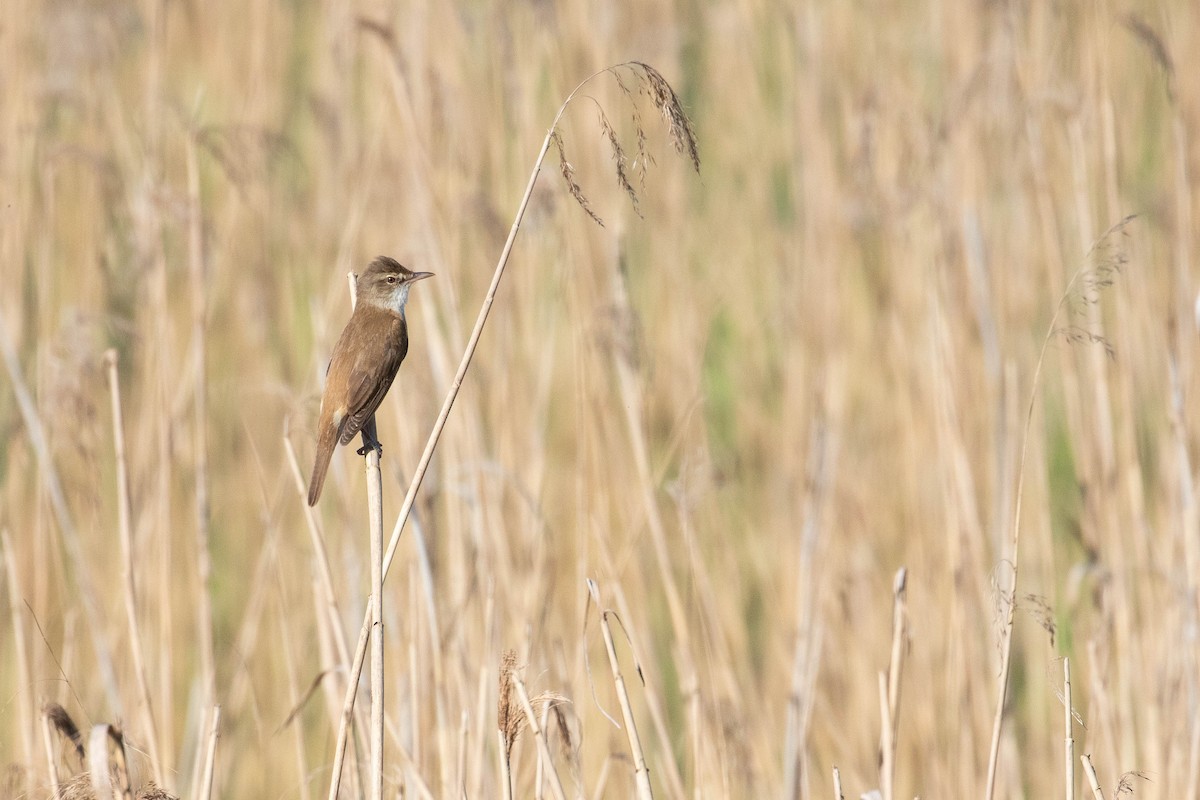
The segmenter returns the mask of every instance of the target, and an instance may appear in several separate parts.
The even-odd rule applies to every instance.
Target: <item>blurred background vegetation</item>
[[[0,319],[7,360],[0,384],[0,585],[10,608],[0,625],[0,752],[7,797],[49,796],[41,704],[60,702],[80,724],[121,722],[141,774],[191,797],[213,705],[221,705],[214,794],[227,797],[323,797],[345,680],[335,637],[354,639],[367,591],[364,477],[351,447],[338,451],[315,519],[328,549],[339,609],[328,614],[289,443],[306,479],[324,366],[349,309],[345,275],[381,252],[438,276],[413,292],[410,355],[379,415],[388,528],[450,380],[538,149],[562,98],[589,73],[636,57],[669,79],[697,127],[702,172],[675,155],[652,103],[636,104],[653,156],[636,213],[617,183],[598,108],[633,151],[634,108],[609,76],[596,79],[560,127],[575,176],[606,227],[591,222],[547,162],[482,341],[389,577],[389,783],[409,796],[499,796],[495,708],[501,651],[514,648],[530,689],[562,696],[550,744],[570,795],[630,797],[634,774],[599,633],[585,583],[592,579],[629,634],[617,641],[656,791],[661,797],[831,797],[834,765],[850,797],[879,785],[879,675],[890,659],[893,572],[906,565],[910,619],[896,741],[896,797],[980,796],[995,709],[1022,436],[1031,397],[1012,677],[1000,750],[999,797],[1045,797],[1062,787],[1061,657],[1073,660],[1076,753],[1091,753],[1109,797],[1130,769],[1138,797],[1195,797],[1200,779],[1200,536],[1195,499],[1197,203],[1200,10],[1193,2],[468,2],[5,0],[0,15]],[[136,630],[128,622],[111,399],[103,353],[116,349],[128,464]],[[1073,292],[1036,386],[1033,373],[1053,314],[1077,269],[1123,265],[1110,290]],[[525,738],[514,749],[516,796],[535,795],[537,749]]]

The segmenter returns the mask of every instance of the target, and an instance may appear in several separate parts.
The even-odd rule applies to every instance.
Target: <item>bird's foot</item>
[[[377,440],[365,443],[355,452],[360,456],[364,456],[369,452],[373,450],[377,451],[382,456],[382,444]]]

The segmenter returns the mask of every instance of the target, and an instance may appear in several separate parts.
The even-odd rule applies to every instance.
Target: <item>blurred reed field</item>
[[[388,576],[387,785],[407,797],[501,797],[509,768],[515,797],[551,797],[555,774],[570,797],[634,797],[637,756],[622,716],[608,634],[656,797],[835,797],[881,789],[885,798],[985,796],[1001,676],[1010,667],[994,772],[996,798],[1044,797],[1092,793],[1078,756],[1089,754],[1105,797],[1200,797],[1200,524],[1196,497],[1200,380],[1196,334],[1200,152],[1200,8],[1193,3],[587,3],[5,0],[0,16],[0,553],[0,765],[3,797],[51,797],[51,764],[65,785],[82,768],[72,745],[47,724],[42,708],[59,703],[79,727],[120,724],[135,779],[183,796],[323,798],[369,576],[362,459],[340,447],[312,519],[304,502],[324,366],[350,308],[345,275],[381,252],[437,276],[412,291],[409,356],[379,414],[387,531],[452,377],[542,139],[566,93],[593,71],[635,58],[670,80],[697,128],[701,173],[675,154],[660,114],[643,94],[633,107],[611,75],[596,78],[559,126],[566,156],[602,228],[570,196],[551,148],[488,324]],[[638,209],[618,185],[600,108],[625,146]],[[540,728],[503,743],[496,726],[524,722],[515,680],[528,694]],[[359,797],[367,743],[353,740],[341,796]],[[654,164],[637,163],[636,107]],[[1071,660],[1070,713],[1064,713],[1064,656]]]

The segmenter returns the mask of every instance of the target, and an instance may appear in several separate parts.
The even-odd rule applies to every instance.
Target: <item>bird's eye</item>
[[[396,284],[398,280],[398,277],[394,275],[388,275],[386,279],[387,283],[392,284]]]

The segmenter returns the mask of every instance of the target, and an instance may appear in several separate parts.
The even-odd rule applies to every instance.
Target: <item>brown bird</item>
[[[328,369],[318,425],[318,441],[308,496],[309,506],[315,505],[321,493],[328,466],[335,446],[348,444],[372,417],[388,391],[407,352],[408,340],[405,310],[410,288],[415,282],[433,276],[428,272],[412,272],[392,258],[380,256],[373,260],[357,281],[355,308],[334,348]]]

